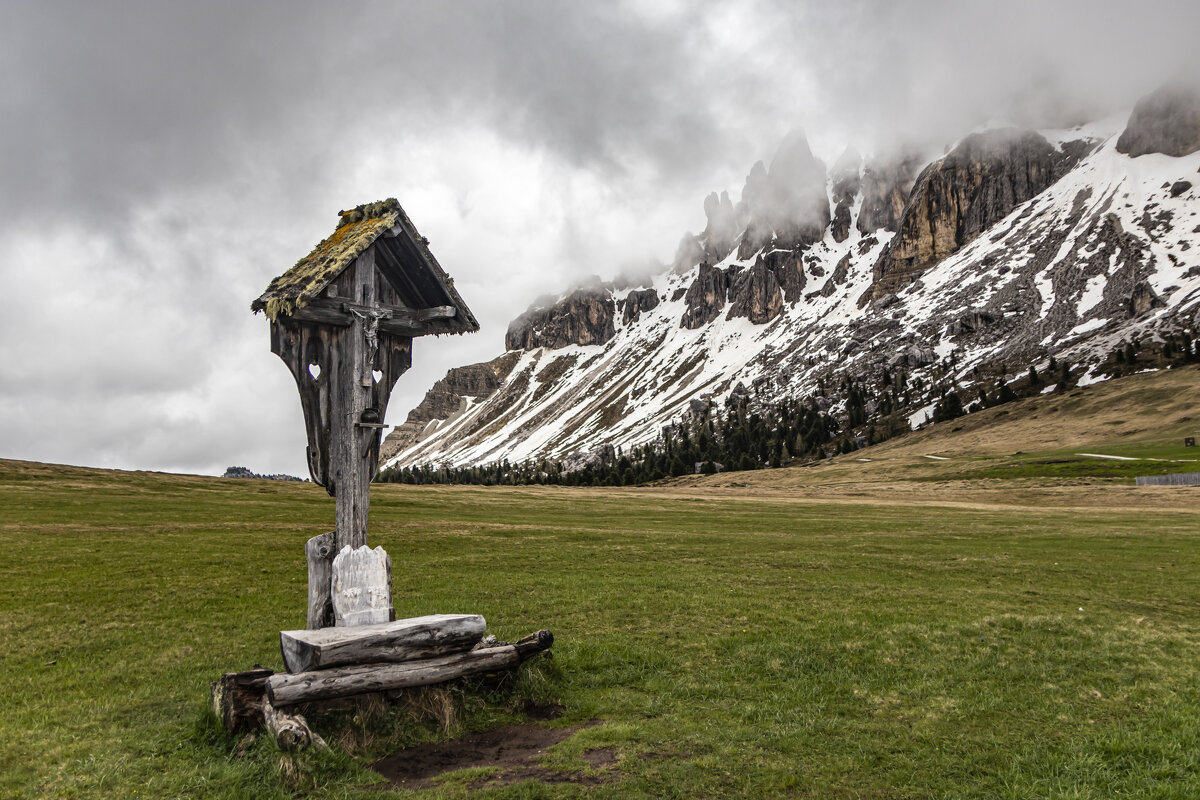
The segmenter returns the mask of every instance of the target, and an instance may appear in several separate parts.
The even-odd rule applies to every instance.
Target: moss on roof
[[[288,271],[274,279],[263,294],[250,305],[253,312],[265,311],[267,317],[274,322],[280,315],[289,315],[304,307],[323,292],[330,283],[381,235],[395,226],[403,214],[400,204],[394,197],[383,201],[361,205],[349,211],[339,211],[340,220],[334,233],[325,239]]]

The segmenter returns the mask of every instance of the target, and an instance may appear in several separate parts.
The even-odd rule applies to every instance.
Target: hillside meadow
[[[371,539],[394,556],[396,612],[403,617],[443,611],[481,612],[502,639],[547,626],[557,635],[553,659],[532,663],[506,687],[463,685],[437,699],[453,713],[355,714],[324,720],[334,752],[287,756],[265,739],[232,741],[219,734],[205,711],[207,685],[221,673],[260,664],[278,669],[277,630],[302,626],[305,588],[304,539],[331,526],[333,503],[315,486],[83,469],[0,461],[4,561],[1,567],[0,797],[379,797],[392,790],[364,765],[398,747],[520,721],[532,705],[559,705],[563,715],[540,726],[582,728],[542,756],[543,771],[568,782],[522,781],[502,786],[502,772],[481,768],[447,774],[413,797],[1196,797],[1200,790],[1200,489],[1133,489],[1116,483],[1004,489],[999,481],[864,484],[858,497],[836,482],[797,489],[679,485],[615,490],[377,486],[373,494]],[[582,757],[599,748],[613,756],[596,768]]]

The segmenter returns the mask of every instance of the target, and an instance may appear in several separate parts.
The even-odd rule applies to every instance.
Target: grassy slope
[[[1110,427],[1120,441],[1154,440],[1159,432],[1121,411],[1135,435],[1098,423],[1024,445],[1010,435],[964,445],[960,437],[984,431],[928,431],[818,468],[727,475],[658,488],[615,490],[506,489],[375,486],[371,538],[394,556],[396,612],[479,611],[502,638],[549,626],[558,637],[547,689],[566,705],[565,723],[602,719],[550,752],[547,763],[568,772],[586,771],[582,750],[612,744],[622,755],[609,784],[586,791],[596,797],[791,796],[836,797],[1200,797],[1200,489],[1137,489],[1108,480],[959,480],[962,457],[1103,445]],[[240,758],[212,734],[201,713],[208,682],[223,670],[279,665],[275,631],[302,624],[304,600],[303,540],[332,525],[333,503],[314,486],[100,471],[0,461],[0,539],[8,556],[0,566],[0,796],[287,797],[320,789],[324,796],[379,796],[356,788],[372,780],[346,756],[285,758],[260,741]],[[495,797],[558,797],[580,794],[578,787],[524,785],[482,792]],[[463,796],[476,772],[445,781],[426,796]],[[1154,384],[1168,427],[1186,414]],[[477,709],[466,725],[495,724],[498,714]],[[952,481],[909,481],[943,472]],[[925,452],[944,453],[951,462],[928,461]]]
[[[1024,399],[929,427],[870,448],[804,468],[721,475],[699,480],[701,484],[717,487],[736,483],[763,490],[844,483],[864,483],[877,490],[885,482],[898,480],[976,481],[987,478],[1038,478],[1032,485],[1047,486],[1045,479],[1107,478],[1110,489],[1117,484],[1133,484],[1136,475],[1200,471],[1200,447],[1183,447],[1185,436],[1200,436],[1200,369],[1194,367],[1136,375],[1062,393]],[[1131,461],[1096,458],[1082,453],[1124,456]]]

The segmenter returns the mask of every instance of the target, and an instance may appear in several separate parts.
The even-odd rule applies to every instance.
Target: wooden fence
[[[1148,486],[1171,485],[1179,486],[1188,485],[1190,486],[1195,485],[1200,486],[1200,472],[1191,472],[1189,473],[1179,473],[1150,476],[1140,476],[1136,477],[1136,482],[1138,486]]]

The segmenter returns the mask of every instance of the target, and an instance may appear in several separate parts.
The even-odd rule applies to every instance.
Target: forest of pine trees
[[[480,466],[458,467],[426,465],[384,469],[376,480],[410,484],[427,484],[616,486],[635,485],[688,474],[773,468],[847,453],[909,431],[908,415],[919,405],[932,401],[931,419],[939,423],[1041,392],[1050,383],[1061,393],[1072,387],[1077,379],[1070,364],[1050,357],[1043,374],[1034,366],[1012,379],[1004,364],[980,365],[970,372],[970,383],[961,387],[954,377],[957,368],[953,356],[929,369],[928,380],[885,368],[872,379],[844,377],[834,388],[819,380],[817,396],[802,400],[786,399],[773,403],[760,402],[744,389],[736,390],[722,407],[710,406],[698,413],[690,413],[663,431],[657,440],[628,450],[608,448],[581,469],[567,471],[561,461],[542,460],[513,463],[502,461]],[[1152,344],[1129,342],[1113,351],[1099,369],[1103,373],[1115,376],[1149,368],[1171,367],[1200,361],[1200,341],[1182,333]]]
[[[844,378],[833,397],[825,396],[803,400],[786,399],[775,403],[759,403],[746,391],[735,392],[722,408],[711,406],[701,413],[690,413],[677,423],[666,428],[657,440],[625,451],[618,449],[603,454],[581,469],[566,472],[562,462],[542,460],[514,464],[504,461],[469,468],[427,465],[385,469],[377,480],[412,484],[443,483],[490,485],[543,484],[576,485],[634,485],[687,474],[758,469],[820,459],[838,453],[846,453],[909,430],[907,418],[902,412],[917,396],[908,389],[906,373],[885,370],[873,381]],[[839,416],[831,412],[833,408],[845,409]]]

